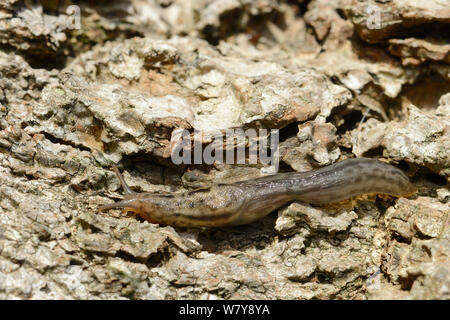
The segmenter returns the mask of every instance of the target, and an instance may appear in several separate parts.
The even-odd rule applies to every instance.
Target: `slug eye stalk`
[[[117,166],[113,165],[112,168],[120,182],[121,185],[125,193],[126,194],[130,195],[131,194],[136,194],[136,192],[131,189],[127,184],[122,175],[118,169]]]

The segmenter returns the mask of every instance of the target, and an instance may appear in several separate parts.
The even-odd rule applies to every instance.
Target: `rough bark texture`
[[[102,298],[125,299],[337,299],[450,299],[450,233],[448,184],[450,175],[450,3],[446,0],[327,1],[207,0],[40,1],[0,0],[0,299],[83,299]],[[120,185],[110,168],[117,163],[132,188],[139,191],[175,191],[184,189],[182,173],[196,171],[209,181],[228,182],[260,176],[257,166],[176,166],[170,161],[171,133],[176,128],[211,130],[248,127],[281,129],[281,164],[284,171],[306,171],[354,156],[381,158],[404,169],[419,188],[418,195],[409,199],[368,199],[329,208],[294,203],[253,224],[241,227],[210,229],[181,229],[151,224],[116,210],[99,214],[96,207],[121,197]],[[66,7],[75,4],[81,8],[81,29],[69,28]],[[372,28],[373,8],[380,10],[379,28]]]

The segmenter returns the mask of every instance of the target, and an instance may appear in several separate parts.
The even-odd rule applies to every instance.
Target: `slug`
[[[118,169],[114,167],[115,172],[125,192],[125,200],[99,207],[100,211],[116,208],[122,208],[136,213],[145,219],[153,223],[183,227],[212,227],[248,224],[265,216],[292,201],[299,201],[316,205],[320,205],[337,202],[365,194],[385,194],[398,197],[413,195],[417,189],[400,169],[386,163],[377,160],[365,158],[358,158],[345,160],[320,169],[300,173],[296,172],[282,173],[250,180],[227,184],[212,185],[209,189],[182,193],[159,194],[155,193],[136,193],[129,188]]]

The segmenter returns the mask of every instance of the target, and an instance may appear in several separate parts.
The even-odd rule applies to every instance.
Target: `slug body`
[[[303,173],[289,172],[231,184],[221,184],[215,185],[206,190],[201,190],[183,193],[158,194],[152,193],[135,193],[127,185],[118,170],[114,169],[126,193],[124,200],[100,207],[99,211],[114,208],[122,208],[134,212],[153,223],[190,227],[214,227],[228,225],[238,225],[250,223],[263,217],[290,202],[297,201],[319,205],[337,202],[361,195],[374,193],[391,195],[397,197],[410,195],[416,192],[416,188],[402,171],[395,167],[378,160],[363,158],[345,160],[323,168]]]

